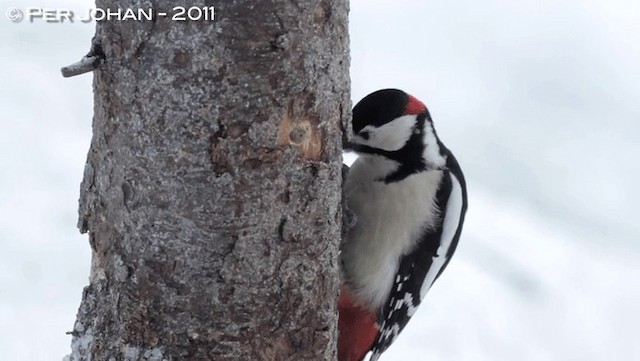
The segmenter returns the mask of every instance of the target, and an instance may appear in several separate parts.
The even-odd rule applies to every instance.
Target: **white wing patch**
[[[404,298],[404,302],[407,308],[407,316],[412,317],[415,313],[419,305],[416,305],[412,295],[410,293],[406,293]]]
[[[390,298],[388,304],[388,313],[382,323],[380,335],[373,348],[371,357],[369,361],[376,361],[385,349],[392,344],[400,332],[402,327],[416,312],[420,302],[424,300],[427,292],[446,263],[448,253],[452,245],[456,234],[458,230],[464,204],[462,188],[460,182],[453,174],[449,173],[451,184],[451,190],[448,199],[441,212],[444,216],[440,237],[440,243],[420,289],[419,300],[417,295],[407,289],[402,296],[398,295]],[[410,277],[397,274],[394,282],[396,294],[401,292]],[[406,317],[400,314],[400,321],[396,312],[406,312]],[[402,298],[394,298],[397,296]]]
[[[446,262],[446,256],[452,243],[458,229],[463,206],[463,195],[461,186],[459,181],[454,175],[450,173],[451,185],[452,188],[446,205],[446,209],[441,213],[445,215],[442,226],[441,242],[436,254],[432,259],[432,264],[423,282],[420,292],[420,298],[423,299],[435,280],[436,277]]]

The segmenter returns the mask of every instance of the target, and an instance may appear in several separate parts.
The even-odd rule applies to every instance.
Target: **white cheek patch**
[[[371,147],[388,151],[395,151],[401,149],[407,142],[412,135],[414,127],[416,123],[416,115],[404,115],[393,120],[379,127],[376,127],[369,125],[363,128],[359,133],[368,132],[369,134],[368,140],[358,135],[354,139],[357,143]]]

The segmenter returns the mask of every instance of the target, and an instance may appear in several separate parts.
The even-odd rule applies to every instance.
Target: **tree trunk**
[[[81,189],[79,223],[82,232],[88,232],[93,255],[90,283],[85,289],[73,333],[71,360],[334,360],[337,335],[338,249],[341,224],[341,138],[350,106],[348,71],[347,0],[196,1],[189,5],[215,6],[215,21],[172,21],[173,1],[122,1],[96,1],[100,9],[148,9],[169,14],[151,21],[98,21],[96,38],[101,44],[106,59],[94,75],[95,109],[93,136]]]

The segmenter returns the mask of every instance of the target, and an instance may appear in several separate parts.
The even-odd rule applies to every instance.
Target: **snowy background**
[[[399,87],[422,99],[429,107],[441,138],[455,153],[465,171],[470,191],[470,209],[458,253],[406,330],[382,359],[386,361],[640,360],[640,210],[640,187],[640,2],[608,0],[438,1],[398,1],[352,0],[351,22],[353,101],[383,87]],[[86,11],[87,1],[43,1],[36,3],[0,0],[0,207],[0,360],[60,360],[69,350],[69,337],[83,288],[88,280],[90,251],[87,239],[76,231],[77,198],[91,132],[92,105],[91,74],[63,80],[58,68],[76,61],[87,52],[94,28],[93,24],[10,23],[3,14],[7,7],[33,5]]]

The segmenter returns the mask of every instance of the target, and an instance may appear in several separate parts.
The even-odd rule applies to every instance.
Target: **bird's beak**
[[[351,142],[347,142],[343,143],[343,151],[348,152],[358,152],[361,146],[360,144]]]

